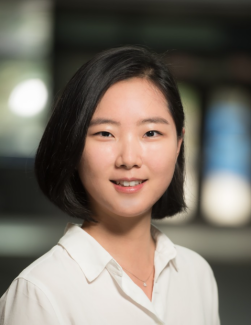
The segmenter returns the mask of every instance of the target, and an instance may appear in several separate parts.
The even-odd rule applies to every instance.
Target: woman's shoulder
[[[38,323],[37,319],[42,319],[45,321],[39,323],[54,324],[58,324],[57,318],[54,311],[52,298],[53,285],[57,290],[60,286],[56,279],[60,279],[60,269],[65,258],[63,248],[57,245],[49,251],[36,260],[23,270],[12,282],[8,289],[0,299],[0,312],[1,318],[0,323],[3,324],[7,323],[10,324],[26,323],[26,320],[29,324]],[[29,315],[29,323],[27,318]]]
[[[63,257],[64,253],[62,252],[63,248],[58,245],[56,245],[47,252],[35,260],[29,265],[18,275],[16,279],[22,278],[27,280],[32,281],[33,278],[39,278],[39,276],[44,275],[49,273],[47,272],[54,273],[53,270],[57,269],[62,262]]]
[[[213,272],[210,265],[209,264],[206,260],[206,259],[196,252],[188,248],[179,245],[175,245],[176,250],[177,252],[176,261],[180,272],[184,272],[183,271],[187,274],[191,273],[195,273],[197,276],[201,276],[205,278],[207,274],[209,277],[213,277]]]
[[[200,255],[200,254],[195,251],[191,249],[180,245],[174,244],[175,247],[177,251],[177,255],[181,261],[185,262],[192,261],[196,262],[201,263],[204,265],[205,263],[208,264],[208,263],[205,259],[205,258]]]
[[[15,278],[11,284],[11,286],[16,285],[21,282],[26,282],[30,286],[34,286],[40,289],[48,287],[55,286],[60,279],[61,283],[67,275],[66,273],[70,270],[66,270],[65,265],[71,265],[72,260],[68,254],[61,245],[55,245],[54,247],[33,262],[29,265]]]

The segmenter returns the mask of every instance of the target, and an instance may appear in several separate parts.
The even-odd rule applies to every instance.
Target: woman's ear
[[[178,137],[177,153],[177,158],[178,158],[181,146],[184,138],[185,132],[185,128],[183,127],[182,129],[181,136]]]

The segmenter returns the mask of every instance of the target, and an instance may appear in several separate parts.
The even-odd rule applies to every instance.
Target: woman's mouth
[[[120,185],[126,187],[131,187],[136,186],[146,181],[144,180],[139,180],[137,181],[111,181],[114,183],[118,185]]]
[[[137,192],[142,189],[142,188],[147,180],[130,180],[132,181],[126,180],[111,180],[111,181],[114,185],[115,189],[119,192],[130,194]]]

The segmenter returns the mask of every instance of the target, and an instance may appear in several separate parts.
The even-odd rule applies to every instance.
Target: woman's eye
[[[145,135],[148,137],[154,137],[158,135],[161,135],[161,133],[157,131],[152,130],[152,131],[145,132],[147,133]]]
[[[112,137],[112,134],[106,131],[100,131],[102,132],[98,132],[97,135],[101,135],[103,137]]]

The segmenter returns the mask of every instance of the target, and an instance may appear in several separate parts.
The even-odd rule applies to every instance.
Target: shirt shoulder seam
[[[23,276],[19,276],[12,282],[20,280],[23,280],[29,283],[35,287],[44,294],[44,295],[49,302],[54,312],[55,316],[58,321],[58,324],[60,324],[57,314],[53,305],[51,301],[46,293],[39,285],[28,279]]]

